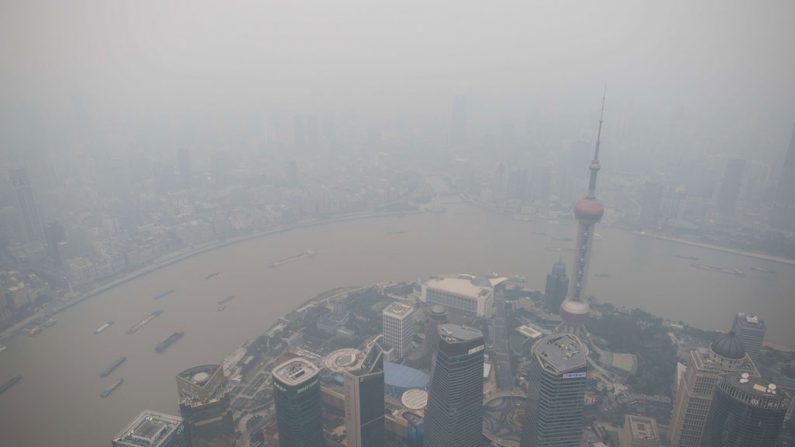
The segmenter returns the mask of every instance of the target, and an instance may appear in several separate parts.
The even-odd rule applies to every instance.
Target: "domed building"
[[[760,377],[759,371],[745,350],[741,342],[734,332],[729,332],[711,344],[709,348],[702,348],[691,351],[685,375],[678,389],[670,427],[671,445],[682,447],[700,447],[708,414],[716,386],[723,375],[747,373],[751,377]]]

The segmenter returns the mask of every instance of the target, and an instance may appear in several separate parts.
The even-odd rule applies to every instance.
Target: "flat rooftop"
[[[386,307],[383,311],[384,314],[390,316],[400,319],[404,318],[405,316],[409,314],[413,311],[412,307],[399,302],[394,302]]]
[[[477,329],[457,324],[443,324],[438,326],[438,335],[448,343],[458,343],[467,342],[479,338],[483,338],[483,335],[481,331]]]
[[[114,438],[113,445],[118,446],[143,447],[155,447],[163,445],[164,441],[169,441],[182,423],[182,419],[178,417],[148,410],[141,413],[126,427]]]
[[[477,278],[467,275],[461,275],[454,277],[434,277],[425,282],[426,287],[461,296],[475,298],[486,295],[491,291],[491,285],[487,279],[484,285],[480,285],[476,284]]]
[[[298,357],[289,360],[275,367],[272,372],[273,377],[276,378],[285,385],[294,386],[304,383],[316,377],[319,372],[319,368],[309,361],[302,358]]]
[[[659,439],[657,431],[656,420],[646,417],[631,415],[626,415],[625,425],[629,424],[630,431],[633,441],[639,440],[652,441]]]
[[[582,343],[579,338],[572,334],[553,334],[542,338],[534,344],[533,351],[536,357],[541,361],[545,368],[553,370],[558,373],[565,373],[574,370],[580,369],[586,366],[588,350],[587,346]]]

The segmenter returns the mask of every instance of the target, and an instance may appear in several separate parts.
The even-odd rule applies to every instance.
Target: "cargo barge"
[[[155,350],[158,353],[162,353],[184,336],[184,332],[180,331],[173,333],[167,338],[156,345]]]

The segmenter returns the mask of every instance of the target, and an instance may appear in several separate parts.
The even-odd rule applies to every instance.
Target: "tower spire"
[[[594,157],[590,166],[590,178],[589,183],[588,198],[595,198],[595,194],[597,175],[600,168],[599,156],[601,135],[606,96],[606,85],[603,92],[603,95],[597,135],[595,144]]]

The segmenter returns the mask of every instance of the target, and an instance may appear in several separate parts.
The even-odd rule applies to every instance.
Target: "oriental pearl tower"
[[[560,311],[562,322],[557,331],[578,334],[586,333],[585,324],[589,316],[590,308],[584,292],[587,280],[595,226],[602,219],[604,212],[604,207],[595,195],[597,176],[600,169],[599,154],[601,133],[605,101],[604,93],[603,97],[595,148],[594,157],[590,165],[590,178],[587,196],[579,201],[574,208],[574,213],[578,223],[578,231],[573,262],[573,275],[569,288],[567,296],[561,305]]]

